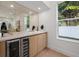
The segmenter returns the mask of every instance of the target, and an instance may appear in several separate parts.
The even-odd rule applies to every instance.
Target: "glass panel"
[[[29,29],[29,25],[30,17],[29,16],[25,16],[24,18],[24,22],[25,30],[28,30]]]
[[[63,2],[59,4],[58,5],[58,23],[59,35],[60,37],[71,38],[79,39],[79,35],[78,37],[79,33],[79,1],[66,1],[64,2]]]

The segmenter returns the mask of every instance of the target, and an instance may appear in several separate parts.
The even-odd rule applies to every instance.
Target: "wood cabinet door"
[[[5,42],[0,42],[0,57],[5,57]]]
[[[42,34],[43,46],[43,50],[46,46],[47,48],[47,35],[46,34]]]
[[[42,50],[43,46],[43,38],[41,34],[39,35],[38,36],[38,44],[37,42],[38,46],[38,52],[40,52]]]
[[[47,46],[47,42],[46,33],[42,34],[36,35],[35,36],[31,36],[29,40],[29,53],[31,57],[34,56],[41,51]]]
[[[47,44],[46,40],[47,42],[46,38],[46,34],[45,33],[43,34],[38,35],[38,52],[42,51],[47,45],[46,42]]]
[[[31,36],[29,40],[29,53],[31,57],[35,56],[37,53],[37,36]]]

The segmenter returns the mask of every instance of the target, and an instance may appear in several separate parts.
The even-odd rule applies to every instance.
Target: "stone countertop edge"
[[[47,33],[47,31],[41,31],[29,32],[23,31],[25,32],[15,32],[10,35],[10,34],[5,35],[7,36],[1,37],[0,38],[0,42],[13,39],[18,38],[18,39],[22,37],[26,37],[24,36],[28,37],[27,36],[39,35],[37,34]]]

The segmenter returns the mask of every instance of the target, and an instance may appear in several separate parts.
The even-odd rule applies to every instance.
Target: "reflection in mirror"
[[[9,3],[10,4],[9,2],[0,2],[0,32],[1,30],[1,26],[3,22],[5,22],[7,27],[7,30],[8,32],[13,31],[17,31],[15,30],[16,28],[15,24],[16,26],[15,18],[16,14],[15,13],[15,9],[10,7]]]
[[[30,17],[29,16],[25,16],[24,19],[24,25],[25,31],[29,31],[29,22],[30,24],[29,20],[30,22]]]
[[[34,17],[30,17],[30,16],[33,16],[33,15],[38,13],[16,2],[13,2],[13,1],[8,1],[7,3],[6,1],[0,1],[0,31],[1,31],[1,24],[2,22],[5,22],[7,27],[8,32],[20,32],[20,31],[30,31],[30,29],[29,29],[32,26],[32,24],[36,24],[37,25],[36,23],[38,23],[38,20],[37,19],[38,17],[35,16]],[[31,11],[32,13],[29,13]],[[34,20],[32,20],[33,18]],[[30,23],[31,23],[31,26]],[[31,21],[30,20],[31,19]],[[34,21],[34,20],[36,20]],[[36,21],[37,21],[37,22]],[[32,23],[31,22],[32,22]]]

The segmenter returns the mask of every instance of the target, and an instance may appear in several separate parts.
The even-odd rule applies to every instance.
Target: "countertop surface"
[[[39,34],[47,32],[45,31],[40,31],[28,32],[26,31],[22,32],[24,31],[20,32],[7,33],[4,34],[4,37],[0,37],[0,42],[3,41],[10,40],[16,38],[18,38],[26,36],[30,36]]]

